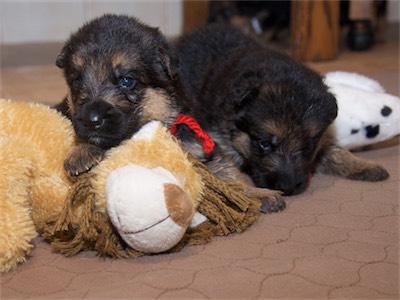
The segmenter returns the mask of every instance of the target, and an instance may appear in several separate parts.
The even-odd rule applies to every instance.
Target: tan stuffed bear
[[[6,272],[25,260],[32,247],[32,239],[39,234],[51,243],[52,249],[70,256],[84,250],[96,250],[99,254],[114,257],[135,257],[145,254],[179,250],[183,245],[207,242],[212,235],[224,235],[234,232],[242,232],[255,221],[260,202],[245,196],[239,187],[228,186],[211,175],[202,164],[194,160],[180,148],[178,143],[162,125],[154,123],[147,125],[131,139],[110,150],[103,161],[96,167],[72,181],[64,174],[63,163],[69,152],[76,144],[74,132],[70,121],[45,105],[0,100],[0,272]],[[154,218],[155,212],[160,213],[161,219]],[[160,222],[166,220],[171,223]]]
[[[75,144],[73,128],[68,120],[44,105],[32,104],[0,100],[0,271],[4,272],[24,261],[32,248],[31,240],[45,229],[40,227],[36,227],[35,224],[44,224],[49,215],[60,213],[64,202],[68,195],[71,184],[63,169],[63,162],[69,150]]]

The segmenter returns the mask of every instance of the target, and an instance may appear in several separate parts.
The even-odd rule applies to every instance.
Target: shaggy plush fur
[[[176,48],[181,64],[180,75],[184,83],[184,88],[190,99],[194,101],[193,114],[219,145],[221,151],[218,155],[208,159],[207,165],[220,177],[236,181],[243,181],[243,173],[251,177],[253,183],[258,187],[282,191],[286,195],[298,194],[304,191],[308,185],[312,173],[316,170],[358,180],[376,181],[386,179],[389,175],[381,166],[355,158],[351,153],[335,145],[326,130],[337,116],[337,106],[335,98],[328,90],[321,76],[285,55],[269,50],[252,38],[235,29],[218,25],[212,25],[200,29],[183,37],[177,41]]]

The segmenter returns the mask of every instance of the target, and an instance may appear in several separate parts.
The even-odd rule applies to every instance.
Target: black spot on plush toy
[[[384,141],[400,134],[400,98],[396,96],[386,93],[384,89],[377,81],[359,74],[338,71],[325,74],[325,83],[329,86],[331,93],[335,95],[338,103],[338,116],[330,128],[333,132],[337,140],[337,144],[347,149],[353,149]]]

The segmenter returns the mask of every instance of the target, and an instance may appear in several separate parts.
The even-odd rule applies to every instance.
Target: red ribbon
[[[204,131],[202,129],[198,123],[195,119],[188,115],[182,114],[180,114],[170,128],[171,135],[175,135],[177,130],[177,126],[180,125],[185,125],[195,133],[196,137],[200,139],[202,142],[202,146],[205,153],[209,153],[213,151],[215,144],[211,137]]]

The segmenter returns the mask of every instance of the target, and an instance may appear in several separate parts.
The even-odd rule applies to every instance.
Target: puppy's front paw
[[[277,198],[263,198],[261,199],[261,203],[260,212],[265,213],[269,213],[278,212],[284,210],[286,207],[286,203],[284,199],[280,196]]]
[[[325,152],[318,164],[317,170],[323,173],[337,175],[349,179],[374,182],[384,180],[389,178],[389,173],[381,166],[372,161],[359,158],[354,155],[348,150],[341,148],[336,145],[330,145],[325,151]]]
[[[64,162],[64,168],[68,175],[72,177],[73,176],[77,176],[82,173],[89,171],[93,167],[97,165],[104,157],[104,150],[94,145],[88,144],[81,144],[76,147],[72,151],[69,156]]]
[[[286,202],[282,196],[282,192],[274,190],[266,189],[267,188],[247,187],[244,193],[248,196],[260,199],[261,203],[260,211],[263,213],[269,213],[283,211],[286,207]]]
[[[385,180],[389,178],[389,174],[386,169],[379,165],[366,165],[365,169],[359,170],[353,173],[351,173],[346,177],[350,179],[357,180],[368,181],[373,182]]]

